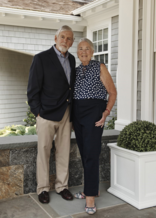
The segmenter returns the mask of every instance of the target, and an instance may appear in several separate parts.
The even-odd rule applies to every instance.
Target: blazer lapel
[[[59,70],[58,69],[59,72],[63,77],[66,81],[68,84],[68,81],[63,68],[62,65],[59,60],[55,51],[53,47],[51,47],[50,51],[52,59],[55,64]]]
[[[70,80],[70,84],[72,84],[74,80],[75,76],[75,68],[74,61],[72,61],[72,58],[70,54],[69,55],[69,59],[71,70]]]

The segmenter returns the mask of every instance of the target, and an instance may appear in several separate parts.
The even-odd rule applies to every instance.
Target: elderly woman
[[[73,125],[75,132],[77,142],[81,156],[84,170],[84,191],[75,194],[75,198],[86,198],[86,204],[85,209],[88,214],[92,214],[96,212],[96,206],[94,201],[94,197],[98,196],[99,190],[99,157],[101,150],[101,139],[104,125],[106,118],[109,114],[115,102],[117,93],[112,79],[105,65],[100,63],[99,61],[91,60],[94,52],[93,44],[90,40],[86,38],[82,38],[78,44],[77,53],[78,57],[82,63],[76,68],[76,77],[74,90],[73,119]],[[108,103],[107,102],[107,93],[109,94]]]

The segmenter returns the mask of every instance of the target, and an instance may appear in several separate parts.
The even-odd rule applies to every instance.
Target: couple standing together
[[[82,63],[75,69],[75,59],[73,55],[68,52],[74,41],[74,34],[71,28],[67,26],[63,26],[56,32],[55,39],[55,44],[50,49],[35,55],[31,66],[30,71],[27,93],[28,97],[28,102],[32,112],[36,117],[36,125],[38,137],[37,172],[37,192],[40,203],[49,203],[49,165],[50,153],[54,136],[56,135],[55,141],[56,153],[55,151],[56,167],[56,174],[55,189],[57,193],[67,200],[73,200],[73,196],[68,189],[69,168],[70,142],[72,124],[75,132],[77,142],[81,156],[84,172],[84,191],[75,194],[75,198],[86,198],[86,204],[85,209],[88,214],[92,214],[96,212],[96,206],[94,201],[94,197],[99,195],[99,157],[101,149],[101,140],[105,119],[109,114],[115,102],[116,96],[116,90],[111,77],[105,65],[95,60],[91,60],[94,50],[92,42],[85,38],[80,39],[77,48],[77,53],[78,57]],[[109,94],[108,103],[107,102],[107,93]]]

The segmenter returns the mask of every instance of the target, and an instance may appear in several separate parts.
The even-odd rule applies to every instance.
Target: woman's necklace
[[[83,72],[84,74],[86,70],[86,66],[83,66]]]
[[[80,75],[82,80],[83,79],[85,78],[85,74],[87,66],[83,66],[82,64],[82,74]]]

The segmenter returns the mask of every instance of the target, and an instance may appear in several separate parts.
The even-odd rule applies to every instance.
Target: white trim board
[[[87,11],[92,10],[93,13],[95,9],[96,11],[96,7],[102,6],[102,8],[108,7],[107,6],[110,2],[112,5],[117,4],[120,2],[117,0],[97,0],[93,2],[92,2],[77,9],[72,11],[73,14],[76,15],[83,13]]]
[[[154,52],[156,52],[156,0],[155,0],[154,5],[155,3],[155,9],[154,14],[155,12],[154,19]]]
[[[29,27],[40,28],[53,29],[57,29],[63,25],[69,25],[75,31],[80,31],[82,32],[84,28],[87,24],[87,22],[81,17],[71,15],[57,14],[52,13],[42,12],[27,10],[16,9],[10,8],[0,7],[0,24],[9,25],[20,26]]]
[[[143,3],[143,17],[142,38],[142,72],[141,79],[142,77],[141,90],[141,120],[146,120],[152,122],[154,121],[153,112],[154,107],[153,102],[154,93],[153,89],[153,85],[154,61],[154,11],[154,0],[144,0]]]
[[[119,11],[119,40],[118,45],[119,43],[118,50],[118,88],[117,117],[117,121],[115,121],[115,130],[121,130],[127,125],[132,122],[136,120],[136,112],[137,90],[137,64],[138,42],[138,22],[139,4],[139,0],[135,0],[131,1],[127,0],[120,0]]]

